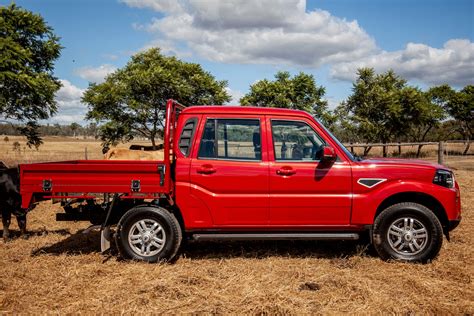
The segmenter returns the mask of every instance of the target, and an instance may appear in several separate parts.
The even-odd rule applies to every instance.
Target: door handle
[[[204,165],[197,169],[197,173],[202,174],[212,174],[216,172],[216,169],[211,165]]]
[[[282,168],[277,170],[276,173],[277,174],[283,176],[290,176],[295,174],[297,172],[290,167],[282,167]]]

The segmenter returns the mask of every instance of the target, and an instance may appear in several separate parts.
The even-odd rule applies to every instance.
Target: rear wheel
[[[121,219],[117,227],[116,240],[117,247],[124,258],[132,259],[150,262],[165,261],[169,261],[177,254],[182,238],[182,234],[180,226],[175,217],[169,212],[162,208],[151,206],[139,206],[133,208],[125,213]]]
[[[422,205],[415,203],[408,202],[393,205],[382,211],[377,217],[374,223],[373,233],[374,247],[383,260],[394,259],[416,262],[427,262],[435,258],[439,253],[442,243],[443,238],[442,227],[438,219],[431,210]]]

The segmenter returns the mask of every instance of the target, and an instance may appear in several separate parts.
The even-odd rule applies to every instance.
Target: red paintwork
[[[90,197],[92,193],[124,193],[123,198],[154,198],[162,193],[174,200],[182,214],[186,230],[302,230],[360,230],[373,223],[378,206],[392,195],[404,192],[420,192],[434,197],[444,208],[449,220],[460,219],[460,201],[458,184],[452,190],[431,183],[436,169],[445,167],[421,161],[394,159],[371,159],[360,161],[353,161],[329,134],[306,112],[284,109],[224,106],[200,106],[183,108],[169,100],[167,107],[165,138],[165,161],[79,161],[21,165],[21,191],[24,209],[37,199],[59,197],[63,193],[85,194]],[[260,120],[262,161],[237,161],[198,158],[199,145],[207,118],[250,118]],[[338,157],[337,161],[317,162],[279,162],[274,159],[271,119],[303,121],[312,127],[329,146],[324,153],[328,158],[334,154]],[[178,150],[179,135],[186,121],[193,118],[197,123],[188,158]],[[386,180],[371,188],[365,187],[357,182],[361,178],[380,178]],[[166,165],[164,186],[160,186],[158,165]],[[53,180],[52,192],[42,192],[43,179]],[[131,180],[141,180],[141,192],[131,192]],[[172,160],[174,160],[174,180],[170,174]],[[182,110],[177,119],[177,110]]]
[[[149,198],[154,198],[158,193],[167,192],[166,187],[159,186],[158,165],[163,162],[139,161],[130,162],[115,160],[80,160],[78,161],[72,161],[48,163],[26,164],[20,165],[20,182],[21,180],[20,192],[22,196],[22,208],[28,208],[35,193],[40,193],[43,198],[54,198],[60,196],[60,193],[73,193],[73,196],[81,196],[83,192],[86,196],[90,193],[123,193],[129,196],[145,196]],[[140,180],[141,184],[141,188],[140,192],[132,192],[131,187],[132,180]],[[49,192],[44,192],[42,186],[44,180],[52,180],[52,190]]]

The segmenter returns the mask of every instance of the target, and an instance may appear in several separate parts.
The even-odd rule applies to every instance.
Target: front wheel
[[[407,202],[393,205],[382,211],[375,220],[373,230],[374,247],[383,260],[394,259],[413,262],[427,262],[435,258],[438,254],[442,245],[443,237],[442,226],[438,219],[432,211],[424,206],[416,203]]]
[[[162,208],[151,206],[139,206],[133,208],[125,213],[120,220],[117,227],[116,238],[117,247],[124,258],[150,262],[165,261],[169,261],[177,254],[182,238],[182,234],[180,226],[175,217],[169,212]]]

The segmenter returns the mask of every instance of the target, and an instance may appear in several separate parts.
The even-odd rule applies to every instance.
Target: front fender
[[[456,188],[450,189],[430,183],[413,180],[397,180],[391,181],[389,180],[369,190],[355,192],[353,196],[353,205],[351,217],[351,224],[358,225],[368,225],[373,224],[378,207],[388,198],[394,195],[402,193],[418,193],[428,195],[438,201],[443,207],[449,220],[457,219],[459,217],[460,209]]]

